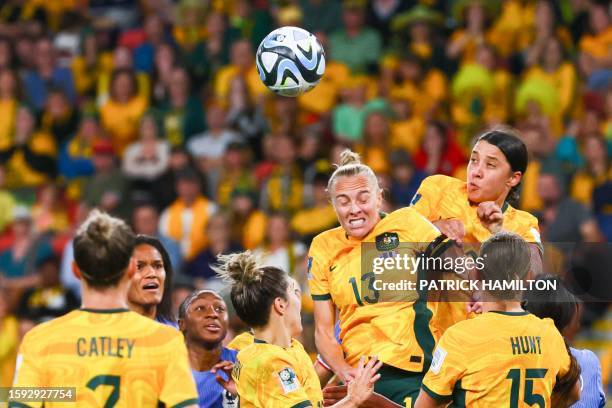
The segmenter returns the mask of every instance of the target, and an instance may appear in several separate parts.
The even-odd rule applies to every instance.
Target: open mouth
[[[210,323],[204,326],[205,329],[211,332],[216,333],[220,331],[221,331],[221,327],[219,325]]]
[[[160,287],[158,283],[156,282],[151,282],[144,284],[142,287],[143,290],[152,291],[157,291],[159,288]]]
[[[358,228],[362,227],[365,223],[365,219],[363,218],[356,218],[358,219],[353,219],[349,220],[349,225],[353,228]]]

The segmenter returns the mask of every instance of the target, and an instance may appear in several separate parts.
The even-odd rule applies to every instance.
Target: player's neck
[[[282,325],[280,321],[272,321],[272,318],[270,322],[265,328],[254,329],[254,336],[256,339],[265,341],[266,343],[273,344],[285,348],[289,348],[291,345],[291,336],[288,330]]]
[[[87,287],[86,285],[83,285],[82,290],[82,308],[99,310],[122,309],[127,309],[128,305],[126,300],[127,296],[127,288],[120,287],[106,288],[101,290]]]
[[[128,299],[128,305],[129,309],[143,316],[147,317],[151,319],[155,319],[157,314],[157,306],[155,305],[146,305],[138,304],[131,302]]]
[[[520,301],[500,301],[493,298],[486,299],[486,296],[483,300],[483,304],[482,309],[483,313],[491,311],[504,312],[523,312],[524,310],[521,305]]]
[[[221,361],[221,355],[222,347],[221,343],[217,344],[214,348],[208,348],[204,345],[200,343],[188,341],[188,353],[190,365],[194,370],[202,372],[205,371],[209,371],[213,366]]]

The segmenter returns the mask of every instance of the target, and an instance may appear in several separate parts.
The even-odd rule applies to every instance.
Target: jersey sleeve
[[[410,206],[415,209],[426,218],[431,221],[436,221],[439,217],[437,213],[438,204],[443,193],[441,184],[438,176],[431,176],[424,179],[418,189],[411,201]]]
[[[455,383],[461,379],[465,370],[464,362],[468,356],[464,356],[463,349],[458,339],[458,334],[451,328],[443,334],[434,352],[431,365],[422,382],[422,390],[434,399],[441,402],[450,401]]]
[[[51,384],[45,384],[43,374],[41,356],[34,346],[36,342],[32,341],[33,332],[29,332],[25,336],[20,346],[17,358],[13,387],[40,387],[51,386]],[[9,403],[9,407],[42,407],[43,402],[28,402],[27,404],[15,403]]]
[[[330,287],[328,277],[328,265],[325,247],[320,236],[312,241],[308,255],[308,278],[311,295],[313,300],[331,300]]]
[[[517,232],[525,241],[537,245],[541,253],[543,253],[543,247],[540,234],[538,222],[537,218],[528,213],[528,220],[523,228]]]
[[[195,383],[189,366],[187,350],[182,336],[178,331],[172,336],[171,340],[166,343],[164,353],[167,357],[163,384],[161,385],[160,400],[167,406],[184,406],[192,404],[198,404],[198,394],[196,390]]]
[[[273,408],[289,408],[308,407],[312,405],[309,399],[303,384],[300,381],[296,374],[296,370],[288,360],[280,356],[273,356],[260,364],[257,373],[257,398],[261,406]]]

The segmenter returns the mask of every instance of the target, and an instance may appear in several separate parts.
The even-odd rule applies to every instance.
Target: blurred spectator
[[[612,181],[612,167],[607,144],[604,138],[592,133],[583,140],[583,154],[586,161],[584,167],[577,172],[574,176],[570,186],[570,194],[573,199],[579,202],[588,208],[592,208],[593,192],[596,187]]]
[[[204,131],[205,127],[203,107],[201,102],[197,98],[191,94],[189,78],[185,69],[181,68],[172,69],[169,77],[168,92],[168,99],[161,104],[160,108],[162,112],[164,133],[169,143],[174,146],[185,145],[196,135]]]
[[[521,48],[526,49],[525,60],[525,64],[529,67],[536,64],[545,59],[545,55],[551,41],[559,41],[559,55],[563,55],[573,51],[572,40],[569,31],[563,26],[558,24],[558,20],[555,14],[552,3],[549,1],[541,0],[536,3],[533,29],[523,33]]]
[[[39,192],[37,201],[32,208],[33,227],[38,234],[53,233],[60,233],[68,229],[69,222],[65,204],[62,199],[61,193],[55,185],[52,184],[43,186]]]
[[[122,168],[123,172],[132,182],[132,187],[136,189],[143,189],[147,191],[151,190],[150,184],[155,182],[161,177],[168,167],[170,152],[170,147],[168,143],[160,137],[158,124],[155,117],[151,114],[145,114],[142,118],[140,124],[139,140],[129,145],[125,150],[122,162]]]
[[[177,199],[177,194],[175,187],[178,174],[183,170],[189,168],[195,168],[195,163],[193,159],[183,147],[179,146],[171,147],[169,161],[169,165],[166,171],[157,183],[153,183],[152,190],[152,199],[156,204],[157,208],[162,211]],[[207,189],[204,177],[200,177],[200,187],[201,191],[207,191]]]
[[[543,241],[561,243],[568,242],[599,242],[603,239],[597,224],[590,212],[579,203],[570,198],[566,197],[562,189],[563,184],[556,174],[542,173],[538,180],[538,191],[541,197],[543,204],[542,210],[538,215],[539,225]]]
[[[187,168],[177,174],[176,184],[177,200],[164,210],[160,219],[159,232],[175,240],[180,243],[182,255],[186,261],[192,260],[202,249],[206,247],[209,241],[205,233],[205,227],[209,218],[217,209],[217,205],[202,195],[199,177],[195,171]]]
[[[181,270],[183,261],[182,260],[181,249],[179,243],[175,240],[169,237],[159,233],[159,213],[157,209],[154,205],[145,202],[136,205],[132,213],[132,225],[135,233],[156,238],[162,243],[168,254],[174,270],[179,271]]]
[[[295,145],[293,140],[287,136],[283,135],[273,136],[274,140],[275,150],[274,154],[275,162],[272,172],[269,177],[265,180],[262,187],[261,208],[270,211],[281,211],[294,212],[300,209],[303,204],[303,184],[302,175],[295,161],[296,155]]]
[[[235,0],[234,5],[230,19],[230,26],[234,29],[238,31],[241,38],[251,39],[251,47],[256,48],[267,34],[273,30],[272,21],[270,14],[266,8],[260,7],[255,7],[255,4],[249,0]]]
[[[261,148],[261,140],[267,128],[266,118],[264,116],[262,98],[258,101],[252,101],[247,88],[246,83],[242,76],[236,76],[231,80],[228,98],[229,102],[227,117],[226,122],[229,127],[242,135],[244,139],[248,142],[255,154],[259,157]]]
[[[196,289],[192,282],[192,279],[179,274],[175,277],[174,282],[172,289],[172,316],[178,317],[178,311],[179,307],[186,298],[193,293]]]
[[[220,280],[212,267],[218,264],[218,255],[233,253],[243,251],[242,246],[231,239],[231,231],[228,217],[221,212],[217,212],[210,217],[206,225],[206,234],[210,242],[207,248],[202,251],[192,260],[185,265],[184,270],[184,275],[193,278],[196,286],[202,288],[206,286],[207,288],[223,286],[222,282],[213,282]]]
[[[365,123],[365,119],[370,110],[380,109],[385,103],[380,100],[374,100],[367,102],[367,92],[368,80],[364,77],[353,77],[346,82],[342,90],[343,96],[343,103],[336,106],[332,113],[332,124],[335,135],[339,140],[351,143],[361,141],[363,136],[363,128]]]
[[[48,96],[42,116],[40,129],[54,137],[57,146],[61,146],[65,141],[72,137],[77,130],[80,122],[79,111],[73,108],[63,91],[58,88],[53,88],[48,90]]]
[[[478,0],[463,0],[454,2],[452,10],[455,18],[465,26],[454,31],[446,48],[446,53],[447,57],[454,60],[459,59],[463,64],[475,61],[477,49],[488,42],[488,28],[490,24],[490,19],[495,13],[495,2]]]
[[[377,63],[382,51],[381,47],[382,45],[380,34],[376,31],[364,25],[365,14],[364,16],[365,1],[361,0],[343,1],[342,20],[344,24],[344,28],[335,30],[330,36],[329,40],[331,59],[345,63],[354,74],[361,74],[375,72]]]
[[[133,50],[134,60],[134,69],[137,71],[143,71],[148,73],[152,72],[155,53],[156,48],[161,45],[165,39],[164,24],[161,18],[155,14],[149,14],[145,19],[143,26],[143,30],[145,35],[145,41]]]
[[[4,149],[0,149],[0,164],[4,164],[7,171],[6,179],[7,187],[13,188],[36,187],[53,180],[57,173],[55,157],[56,153],[56,145],[51,135],[37,130],[35,126],[35,119],[33,114],[27,107],[23,106],[16,111],[15,127],[11,145]]]
[[[60,280],[59,257],[52,255],[40,260],[36,266],[37,271],[40,276],[40,280],[37,286],[29,289],[22,295],[18,306],[18,310],[27,311],[34,320],[42,322],[61,316],[79,307],[80,303],[79,299],[70,289],[62,287]]]
[[[93,156],[92,160],[95,170],[94,175],[89,179],[84,187],[82,199],[85,204],[90,208],[100,207],[98,208],[109,213],[124,217],[128,216],[129,212],[127,196],[128,192],[128,184],[117,165],[117,157],[113,146],[110,141],[102,139],[95,142],[92,149]]]
[[[539,194],[538,187],[538,181],[541,173],[553,173],[560,177],[564,176],[562,165],[552,153],[552,149],[555,142],[551,135],[549,130],[544,126],[532,126],[522,126],[520,134],[527,148],[529,159],[526,171],[521,180],[520,208],[526,211],[534,212],[542,209],[542,200]]]
[[[142,96],[138,94],[136,78],[134,72],[128,69],[120,69],[113,72],[110,91],[110,98],[102,107],[100,111],[101,117],[101,123],[104,129],[109,133],[115,149],[121,156],[126,146],[136,138],[141,117],[144,113],[148,104],[146,100]]]
[[[157,105],[164,104],[168,98],[172,81],[172,75],[179,64],[178,64],[176,52],[170,43],[163,43],[156,47],[155,52],[151,76],[152,82],[152,99],[154,104]]]
[[[292,276],[297,277],[300,272],[298,269],[302,262],[303,258],[306,254],[306,247],[301,243],[292,239],[290,230],[288,217],[282,213],[273,213],[268,217],[265,242],[253,252],[262,257],[262,264],[278,267]]]
[[[396,16],[392,23],[392,27],[396,33],[395,35],[393,47],[400,55],[409,54],[416,56],[425,66],[438,69],[448,69],[447,61],[445,57],[444,46],[443,42],[438,38],[439,27],[442,22],[443,18],[438,12],[423,4],[418,4],[409,10]]]
[[[410,155],[404,150],[396,150],[390,153],[389,159],[391,167],[391,173],[390,200],[393,206],[397,208],[402,207],[409,206],[411,201],[422,181],[428,175],[424,172],[416,169]]]
[[[35,60],[35,69],[25,73],[24,78],[24,87],[27,98],[34,108],[38,111],[42,110],[48,97],[48,93],[51,87],[56,87],[61,89],[71,103],[74,103],[76,95],[73,80],[72,73],[69,69],[56,66],[56,57],[52,42],[49,38],[43,37],[36,42],[33,55]]]
[[[299,2],[303,17],[302,20],[303,28],[314,33],[320,31],[329,34],[338,28],[338,25],[342,18],[342,9],[340,0],[300,0]]]
[[[11,387],[14,375],[17,353],[19,345],[19,327],[17,318],[10,312],[8,301],[8,295],[5,288],[0,287],[0,387]]]
[[[462,167],[466,162],[466,158],[464,153],[455,141],[454,136],[446,124],[436,121],[432,121],[428,125],[421,147],[416,153],[414,157],[415,167],[423,171],[427,174],[443,174],[451,176],[457,171],[462,169]]]
[[[301,242],[309,243],[318,234],[337,225],[337,216],[329,200],[327,189],[327,184],[329,177],[329,173],[316,173],[311,187],[313,202],[311,206],[300,210],[291,218],[291,230],[298,234]]]
[[[75,201],[80,198],[86,178],[94,174],[95,168],[92,159],[92,148],[96,140],[100,138],[100,131],[96,117],[90,114],[86,114],[81,120],[77,133],[71,136],[60,148],[58,159],[58,166],[59,174],[67,181],[66,197]]]
[[[420,145],[425,132],[426,124],[422,117],[415,115],[413,111],[411,97],[400,90],[394,90],[390,96],[390,101],[395,120],[391,125],[390,144],[394,148],[398,148],[406,150],[411,153],[415,153]]]
[[[392,21],[395,16],[407,10],[411,2],[406,0],[374,0],[368,2],[366,13],[366,24],[370,27],[374,29],[380,34],[383,46],[387,46],[390,45],[392,37]]]
[[[202,46],[203,50],[201,57],[202,59],[203,71],[200,75],[207,81],[211,81],[220,69],[229,63],[230,56],[230,52],[233,42],[239,38],[240,34],[236,28],[228,26],[227,18],[220,12],[213,11],[208,14],[206,24],[207,34],[206,43]]]
[[[261,80],[257,71],[255,63],[255,59],[252,46],[247,40],[236,40],[231,46],[230,55],[230,64],[219,70],[214,80],[214,85],[215,95],[219,98],[226,98],[229,92],[231,81],[237,75],[243,76],[246,82],[251,97],[256,98],[260,95],[270,93]]]
[[[39,277],[35,272],[36,265],[43,259],[52,254],[52,250],[47,240],[43,237],[38,237],[35,233],[29,209],[23,206],[16,206],[13,211],[13,221],[11,226],[12,236],[12,244],[10,248],[0,252],[0,278],[6,287],[17,290],[11,295],[19,295],[18,291],[36,285],[39,281]]]
[[[255,190],[237,189],[232,192],[231,198],[230,223],[232,230],[232,240],[240,243],[245,249],[253,249],[260,245],[264,239],[266,231],[267,218],[264,212],[258,209],[256,205],[256,195]]]
[[[149,101],[151,90],[150,78],[148,74],[143,72],[135,72],[134,67],[132,53],[126,46],[118,46],[112,53],[110,64],[106,66],[104,70],[100,72],[97,78],[97,91],[96,102],[98,107],[102,108],[113,96],[113,82],[116,71],[129,71],[133,76],[134,84],[132,92],[136,93],[143,99]]]
[[[0,235],[4,230],[12,221],[13,208],[15,207],[16,203],[15,197],[11,191],[5,188],[6,172],[4,166],[0,165]]]
[[[257,186],[257,181],[250,170],[248,157],[250,153],[247,146],[241,143],[234,142],[229,144],[225,152],[223,160],[223,166],[220,175],[216,196],[217,203],[223,208],[228,208],[230,204],[232,192],[237,189],[246,190],[254,190]]]
[[[591,33],[582,37],[579,44],[579,64],[582,71],[587,77],[589,87],[595,90],[604,88],[610,85],[610,79],[612,76],[612,65],[610,53],[610,44],[612,44],[612,27],[609,12],[605,5],[596,3],[591,1],[589,15],[589,25]]]
[[[10,146],[13,143],[11,139],[13,131],[15,125],[16,113],[19,103],[18,82],[15,72],[7,68],[2,68],[0,71],[0,149],[4,149]]]
[[[385,114],[379,111],[375,111],[370,113],[366,116],[364,130],[363,142],[355,147],[355,150],[361,155],[363,163],[369,166],[377,174],[386,174],[390,171],[388,160],[389,152],[389,143],[390,135],[389,122]]]
[[[71,68],[76,90],[80,96],[85,97],[90,100],[95,100],[96,97],[98,78],[103,74],[110,71],[113,63],[112,56],[109,52],[101,50],[95,31],[90,29],[84,29],[81,35],[80,42],[80,53],[74,57],[71,64]]]
[[[209,191],[213,196],[216,189],[218,181],[220,168],[223,156],[227,147],[230,143],[240,141],[240,135],[228,128],[226,124],[226,109],[219,103],[211,103],[206,110],[206,121],[208,125],[208,130],[202,134],[194,135],[187,144],[188,150],[198,162],[198,167],[202,173],[206,174],[209,187]]]

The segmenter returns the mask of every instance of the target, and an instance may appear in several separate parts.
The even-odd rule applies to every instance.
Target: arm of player
[[[347,396],[347,385],[340,385],[338,386],[331,386],[323,389],[324,403],[325,407],[335,404]],[[404,407],[396,403],[377,393],[373,393],[366,401],[361,404],[360,408],[404,408]]]
[[[181,333],[177,331],[167,343],[165,353],[167,360],[159,400],[167,406],[198,407],[198,395],[193,377],[190,369],[187,350]]]
[[[317,349],[323,358],[331,367],[334,372],[345,382],[355,378],[356,374],[356,368],[351,367],[344,359],[344,354],[341,346],[336,339],[334,334],[335,314],[335,307],[331,300],[314,301],[315,335],[315,342]]]
[[[454,337],[451,328],[443,334],[434,352],[431,365],[423,380],[420,393],[415,403],[415,408],[431,408],[444,407],[451,401],[453,389],[456,382],[460,380],[464,370],[464,365],[463,346]]]
[[[20,346],[17,358],[13,387],[37,387],[52,386],[49,384],[44,384],[42,370],[39,363],[40,360],[36,348],[31,346],[37,343],[32,341],[32,332],[28,332],[25,336]],[[28,404],[14,402],[10,402],[8,408],[39,407],[43,406],[43,402],[28,402]]]

